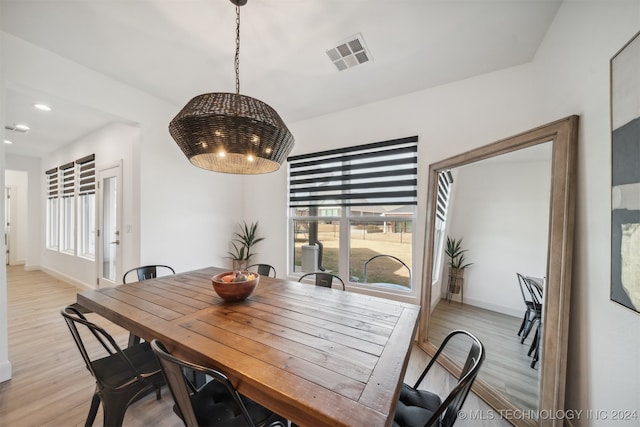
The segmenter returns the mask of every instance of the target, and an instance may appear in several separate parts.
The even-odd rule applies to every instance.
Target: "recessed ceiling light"
[[[4,139],[4,143],[7,144],[12,144],[13,142],[7,139]]]
[[[51,107],[45,104],[41,103],[36,103],[35,105],[34,103],[34,108],[35,108],[42,111],[51,111]]]
[[[28,125],[24,124],[15,124],[15,128],[20,131],[24,131],[25,132],[30,130],[30,127]]]

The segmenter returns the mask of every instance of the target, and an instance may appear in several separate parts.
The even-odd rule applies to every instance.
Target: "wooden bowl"
[[[222,277],[236,273],[233,271],[223,272],[212,277],[212,282],[215,292],[224,300],[228,302],[234,302],[241,301],[249,297],[254,291],[259,281],[260,276],[256,273],[250,273],[255,275],[254,279],[241,282],[223,282]]]

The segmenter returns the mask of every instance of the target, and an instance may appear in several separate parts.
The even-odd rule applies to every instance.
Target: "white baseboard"
[[[96,289],[95,287],[80,281],[72,277],[58,271],[46,267],[42,267],[39,269],[58,279],[73,285],[81,289],[86,290],[92,290]]]
[[[522,317],[524,310],[524,303],[522,309],[515,309],[512,307],[506,307],[499,305],[488,303],[485,301],[483,301],[465,297],[464,300],[464,304],[468,304],[488,310],[508,315],[515,317]]]
[[[12,368],[11,363],[7,360],[8,361],[4,361],[0,362],[0,383],[11,379],[12,377]]]
[[[17,260],[12,263],[13,262],[9,262],[10,267],[11,266],[15,266],[24,265],[26,264],[26,260]]]

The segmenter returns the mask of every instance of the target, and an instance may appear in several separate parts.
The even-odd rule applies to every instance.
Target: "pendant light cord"
[[[234,65],[235,63],[236,86],[236,94],[239,95],[240,93],[240,86],[239,69],[240,37],[240,7],[238,3],[236,6],[236,45],[235,58]]]

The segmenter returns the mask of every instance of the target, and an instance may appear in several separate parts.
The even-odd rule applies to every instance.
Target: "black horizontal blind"
[[[436,202],[436,214],[437,218],[446,223],[446,217],[449,200],[450,192],[452,181],[450,171],[438,172],[437,204]]]
[[[289,157],[289,207],[332,206],[408,205],[417,205],[417,136],[410,137],[345,148]]]
[[[59,197],[59,189],[58,168],[53,168],[45,172],[47,180],[47,199],[53,199]]]
[[[59,167],[62,177],[62,186],[61,190],[63,198],[72,197],[74,196],[75,188],[75,171],[73,162],[70,162]]]
[[[95,155],[91,154],[75,161],[78,166],[78,195],[82,196],[91,194],[95,194],[95,190],[96,186],[95,181],[96,174],[95,169]]]

